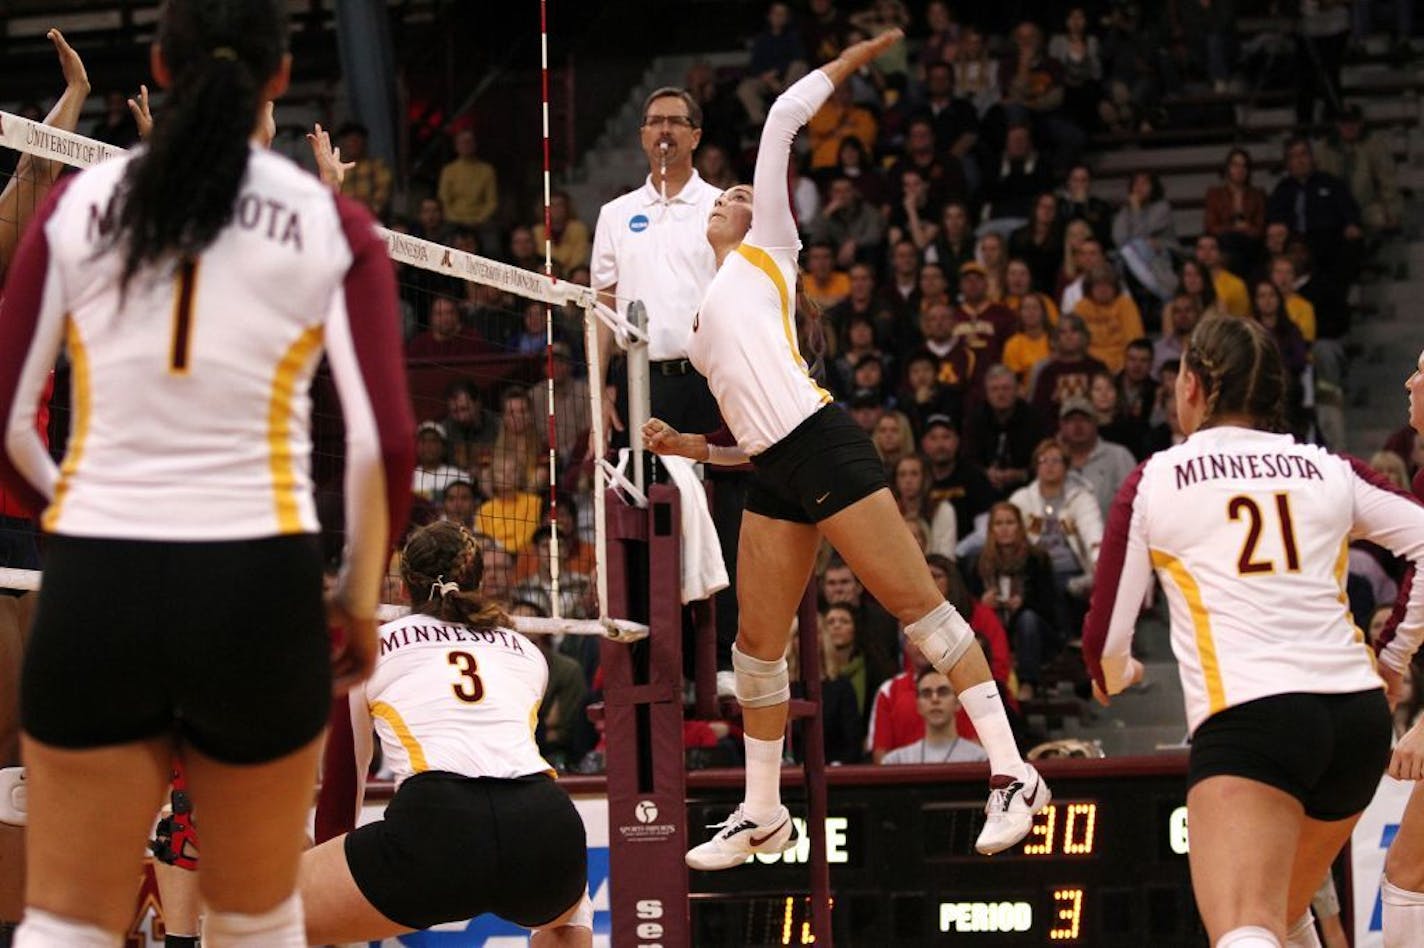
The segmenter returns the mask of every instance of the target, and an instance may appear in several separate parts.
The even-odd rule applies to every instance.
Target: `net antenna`
[[[392,261],[460,280],[490,285],[522,298],[546,303],[546,321],[551,318],[551,308],[572,305],[582,309],[590,356],[589,379],[593,444],[603,445],[602,381],[598,355],[597,325],[600,320],[611,330],[619,345],[630,351],[630,367],[637,353],[642,353],[642,419],[629,418],[637,456],[634,472],[641,493],[641,423],[646,420],[647,336],[645,325],[636,325],[599,300],[591,288],[554,278],[550,272],[543,274],[377,226]],[[647,637],[647,625],[608,615],[606,514],[604,496],[609,480],[623,480],[613,467],[602,461],[595,465],[595,512],[598,618],[585,620],[513,616],[510,621],[519,631],[532,634],[596,635],[619,641],[634,641]],[[127,151],[123,149],[0,110],[0,146],[83,170]],[[0,589],[38,590],[42,574],[33,570],[0,568]],[[408,611],[396,606],[383,606],[379,615],[383,622],[398,617]]]

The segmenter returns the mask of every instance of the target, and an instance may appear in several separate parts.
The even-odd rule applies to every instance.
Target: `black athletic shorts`
[[[46,538],[43,581],[22,672],[21,709],[23,730],[42,743],[62,748],[83,749],[127,743],[172,733],[204,755],[229,764],[259,764],[285,756],[319,736],[331,704],[330,646],[322,597],[322,560],[317,536],[306,535],[223,542],[165,542],[98,539],[51,535]]]
[[[1230,707],[1209,717],[1193,734],[1190,750],[1188,788],[1209,777],[1226,775],[1246,778],[1275,787],[1299,800],[1310,818],[1330,822],[1354,816],[1367,807],[1390,761],[1392,725],[1388,705],[1382,688],[1360,692],[1339,694],[1292,693],[1270,696]]]
[[[534,928],[552,922],[575,905],[587,886],[585,826],[566,792],[544,773],[517,779],[473,778],[432,770],[404,780],[379,821],[358,828],[346,836],[344,848],[352,878],[371,905],[395,923],[415,930],[490,913],[523,927]]]
[[[879,489],[888,486],[882,462],[869,437],[843,409],[830,403],[802,422],[791,433],[751,459],[756,472],[747,491],[746,510],[777,520],[811,524],[824,520]]]

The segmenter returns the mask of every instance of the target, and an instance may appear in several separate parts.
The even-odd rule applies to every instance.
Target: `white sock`
[[[123,943],[122,933],[106,931],[95,925],[70,919],[31,907],[26,909],[22,920],[13,937],[13,948],[119,948]]]
[[[1224,934],[1215,944],[1215,948],[1283,948],[1280,942],[1270,930],[1257,926],[1247,926],[1234,929]]]
[[[208,948],[307,948],[302,907],[299,895],[295,893],[271,910],[260,914],[208,911],[205,916],[203,943]]]
[[[1002,699],[995,682],[990,680],[968,688],[959,694],[959,699],[974,725],[979,741],[989,756],[992,774],[1012,776],[1016,779],[1026,779],[1028,771],[1022,759],[1008,721]]]
[[[1424,948],[1424,893],[1402,889],[1383,879],[1381,886],[1383,939],[1385,948]]]
[[[784,737],[773,740],[760,740],[744,734],[746,763],[745,772],[746,788],[745,792],[744,811],[747,818],[761,824],[774,818],[781,804],[780,793],[780,773],[784,742]]]
[[[1289,929],[1285,948],[1324,948],[1315,928],[1315,920],[1311,910],[1308,907],[1303,916]]]

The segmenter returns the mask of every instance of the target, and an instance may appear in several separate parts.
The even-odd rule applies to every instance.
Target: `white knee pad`
[[[1384,948],[1424,948],[1424,893],[1403,889],[1384,879],[1381,885],[1383,939]]]
[[[304,927],[304,917],[300,897],[295,893],[271,910],[258,914],[211,911],[205,913],[202,940],[210,948],[306,948],[307,944]]]
[[[1259,926],[1247,926],[1234,929],[1224,934],[1215,944],[1215,948],[1283,948],[1280,942],[1270,930]]]
[[[1286,948],[1323,948],[1315,927],[1315,917],[1308,907],[1306,911],[1290,928],[1287,935]]]
[[[963,656],[976,641],[974,633],[962,616],[947,602],[943,603],[917,621],[905,627],[906,636],[916,645],[935,669],[946,674]]]
[[[109,932],[90,924],[70,919],[34,908],[27,908],[21,923],[14,933],[13,948],[119,948],[124,942],[123,936],[117,932]]]
[[[534,932],[548,931],[564,927],[579,927],[591,930],[593,926],[594,910],[589,893],[586,888],[573,914],[558,926],[551,925],[541,926],[533,930]]]
[[[766,661],[744,654],[734,642],[732,649],[732,662],[736,680],[737,699],[743,708],[763,708],[787,702],[790,698],[789,675],[785,657],[772,661]]]
[[[25,779],[25,769],[21,767],[0,768],[0,823],[23,827],[27,821],[27,793]]]

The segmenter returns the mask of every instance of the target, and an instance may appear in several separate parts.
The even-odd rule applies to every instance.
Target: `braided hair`
[[[1255,321],[1227,316],[1210,316],[1200,322],[1192,334],[1182,364],[1200,379],[1206,399],[1206,408],[1201,427],[1211,427],[1224,415],[1241,415],[1252,419],[1255,428],[1276,433],[1289,432],[1285,417],[1286,377],[1279,348],[1265,328]]]
[[[190,260],[202,253],[231,221],[249,157],[249,145],[264,84],[279,71],[288,48],[286,5],[275,0],[166,0],[158,24],[157,45],[172,76],[168,101],[158,118],[144,150],[127,165],[120,188],[124,198],[113,240],[125,254],[120,285],[125,287],[140,268],[174,254]]]
[[[478,628],[508,626],[511,622],[502,607],[478,594],[483,572],[482,551],[474,535],[457,523],[440,521],[421,528],[412,535],[402,552],[401,577],[408,589],[413,612]]]

